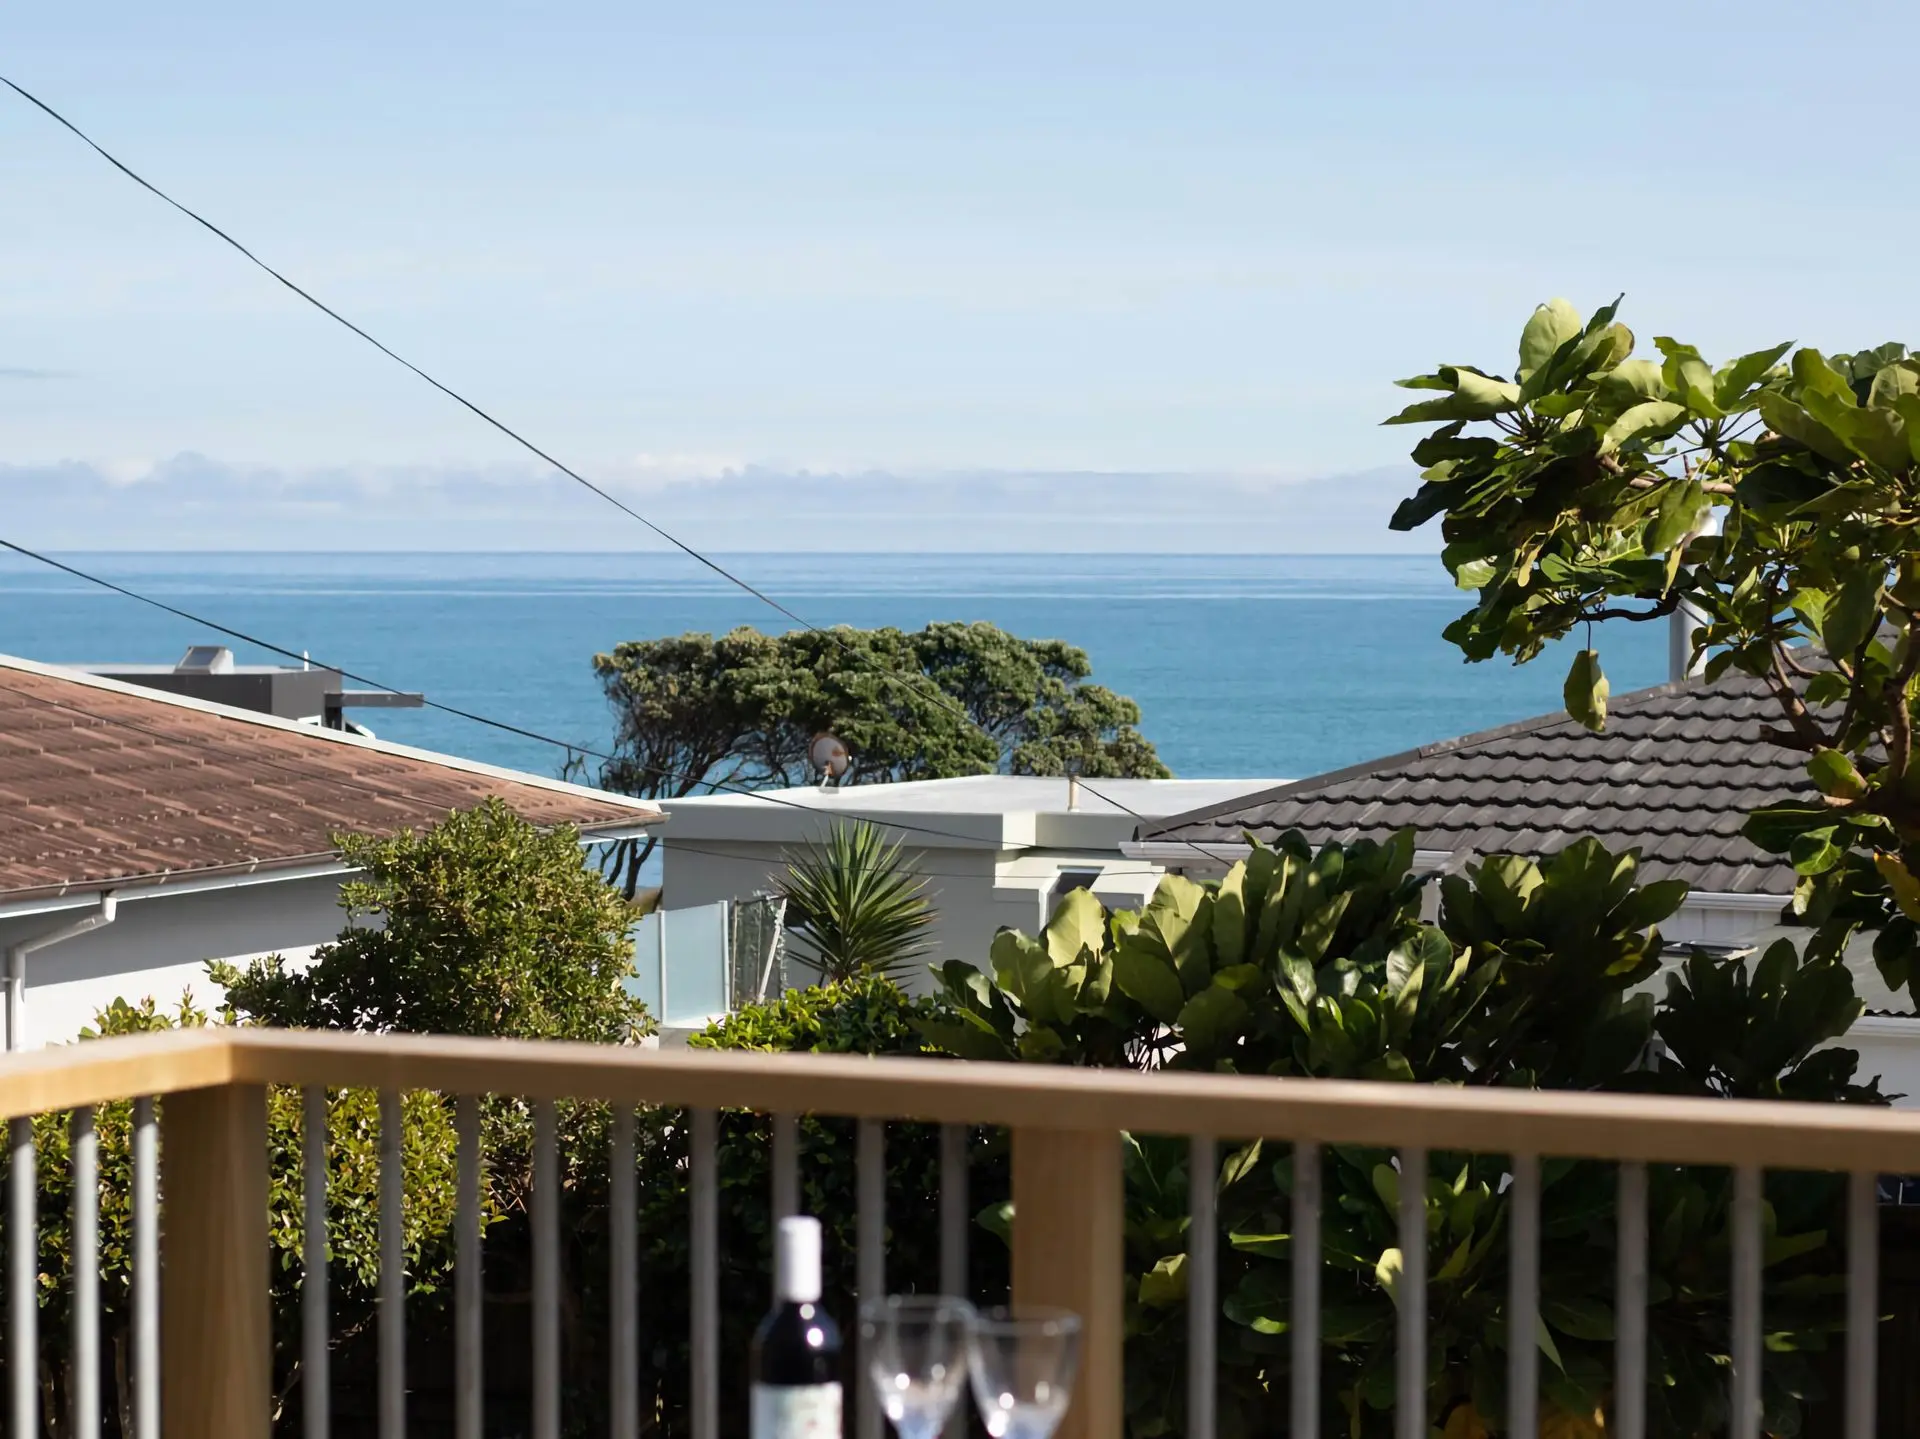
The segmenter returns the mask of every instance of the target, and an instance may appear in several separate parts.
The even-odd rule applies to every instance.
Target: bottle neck
[[[776,1302],[786,1304],[810,1304],[819,1302],[822,1287],[820,1226],[812,1219],[789,1219],[782,1222],[777,1232],[775,1260],[774,1291]]]

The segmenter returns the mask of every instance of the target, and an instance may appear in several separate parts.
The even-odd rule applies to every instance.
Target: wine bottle
[[[816,1218],[801,1216],[781,1220],[776,1233],[774,1305],[756,1330],[752,1346],[751,1439],[840,1439],[842,1431],[841,1338],[834,1322],[821,1306],[821,1226]]]

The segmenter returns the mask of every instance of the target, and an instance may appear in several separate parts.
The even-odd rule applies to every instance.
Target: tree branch
[[[1677,592],[1672,592],[1645,611],[1605,608],[1594,611],[1582,618],[1594,621],[1613,619],[1623,619],[1636,622],[1655,619],[1671,615],[1678,608],[1681,598]]]
[[[1891,732],[1887,739],[1888,769],[1887,790],[1904,796],[1906,779],[1912,756],[1912,715],[1906,691],[1920,665],[1920,645],[1914,645],[1909,629],[1905,652],[1899,665],[1883,684],[1882,699],[1891,711]]]
[[[1789,747],[1811,751],[1831,747],[1827,736],[1814,719],[1788,674],[1780,654],[1781,646],[1776,642],[1768,646],[1774,670],[1766,679],[1786,713],[1794,735],[1801,743]]]
[[[1672,482],[1672,477],[1657,479],[1646,476],[1636,476],[1628,480],[1629,488],[1645,490],[1654,488],[1661,484]],[[1702,483],[1701,488],[1705,493],[1730,496],[1736,493],[1735,486],[1723,482],[1709,481]]]

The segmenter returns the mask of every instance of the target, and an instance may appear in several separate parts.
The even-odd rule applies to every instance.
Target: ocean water
[[[744,554],[723,562],[814,624],[917,627],[934,620],[988,620],[1022,636],[1063,638],[1090,653],[1096,679],[1141,703],[1144,731],[1176,774],[1192,777],[1302,777],[1557,708],[1568,655],[1548,654],[1529,666],[1464,664],[1440,631],[1466,604],[1434,557],[1310,556]],[[103,553],[61,557],[132,589],[333,665],[561,740],[604,750],[611,740],[611,715],[591,673],[591,657],[623,640],[749,625],[780,631],[790,622],[682,555],[649,554]],[[217,633],[9,555],[0,564],[0,652],[56,663],[173,662],[189,644],[220,641]],[[556,773],[564,755],[557,748],[434,711],[372,710],[356,716],[385,738],[542,773]],[[1609,624],[1596,637],[1615,694],[1665,679],[1665,628]],[[274,663],[272,654],[231,641],[240,662]]]

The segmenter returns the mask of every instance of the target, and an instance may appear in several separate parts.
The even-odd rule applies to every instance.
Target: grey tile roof
[[[1415,828],[1419,849],[1465,854],[1549,855],[1581,835],[1593,835],[1613,849],[1639,848],[1649,879],[1676,875],[1703,892],[1786,895],[1792,891],[1792,871],[1739,836],[1747,811],[1811,789],[1801,757],[1759,738],[1764,729],[1781,723],[1776,703],[1760,681],[1730,673],[1711,685],[1695,679],[1632,692],[1611,702],[1606,729],[1595,735],[1560,712],[1445,741],[1142,826],[1136,837],[1147,842],[1237,843],[1247,830],[1268,841],[1296,827],[1315,842],[1386,836],[1403,827]]]

